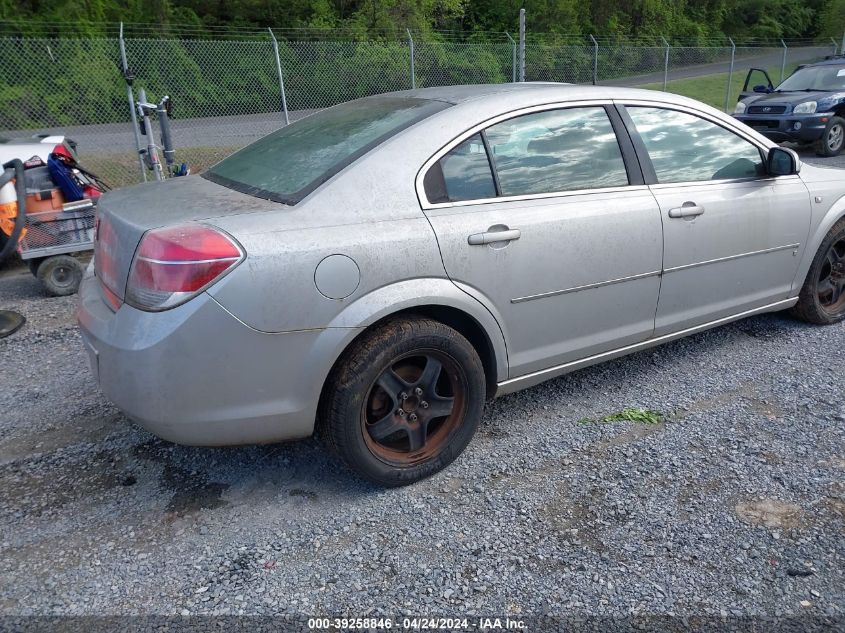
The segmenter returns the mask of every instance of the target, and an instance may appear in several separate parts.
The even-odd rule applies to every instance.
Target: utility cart
[[[18,160],[7,163],[0,184],[0,226],[5,242],[0,249],[4,255],[14,249],[29,266],[31,272],[40,280],[48,294],[55,296],[71,295],[77,291],[83,277],[86,253],[93,250],[95,225],[95,205],[100,194],[106,188],[96,177],[82,169],[66,146],[57,145],[45,164],[38,157],[34,157],[35,164],[27,165]]]
[[[72,294],[77,291],[83,275],[85,265],[80,259],[87,252],[93,250],[95,222],[95,203],[90,198],[77,201],[65,203],[57,210],[28,212],[25,232],[18,245],[18,251],[22,259],[28,263],[30,270],[41,282],[48,293],[54,296],[62,296]]]

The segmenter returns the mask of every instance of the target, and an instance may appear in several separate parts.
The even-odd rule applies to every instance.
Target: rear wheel
[[[485,399],[484,367],[472,345],[456,331],[438,322],[420,317],[407,317],[387,322],[355,342],[329,378],[321,403],[320,430],[324,438],[350,468],[369,480],[385,486],[406,485],[431,475],[446,467],[465,449],[477,429]]]
[[[818,144],[817,153],[822,156],[831,157],[839,155],[845,146],[845,119],[835,116],[830,119]]]
[[[41,281],[50,296],[66,296],[76,293],[80,285],[84,271],[83,265],[76,258],[66,255],[59,255],[45,258],[38,267],[36,276]]]
[[[810,323],[825,325],[835,323],[845,319],[845,218],[834,226],[823,241],[814,259],[799,296],[799,301],[793,309],[793,314]]]

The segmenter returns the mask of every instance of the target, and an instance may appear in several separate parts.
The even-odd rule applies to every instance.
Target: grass
[[[664,413],[658,411],[640,408],[626,408],[621,411],[597,419],[585,418],[578,421],[582,424],[587,424],[595,422],[602,423],[627,422],[632,422],[642,424],[657,424],[663,422],[665,419]]]
[[[728,73],[717,73],[698,77],[669,81],[667,85],[667,92],[683,95],[703,102],[721,110],[725,105],[725,95],[728,78]],[[729,112],[732,112],[745,81],[747,70],[734,71],[731,81],[731,92],[728,104]],[[777,66],[766,69],[774,84],[779,84],[781,67]],[[663,90],[663,83],[652,83],[639,86],[646,89]],[[786,67],[785,77],[792,73],[798,65],[793,64]],[[759,74],[755,73],[755,79],[759,78]]]

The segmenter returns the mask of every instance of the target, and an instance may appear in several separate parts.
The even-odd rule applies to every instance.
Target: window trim
[[[494,184],[494,190],[497,198],[502,197],[502,193],[498,170],[494,153],[492,151],[486,132],[487,127],[479,133],[486,153],[491,174]]]
[[[641,136],[625,106],[670,110],[692,115],[710,122],[741,138],[757,148],[761,155],[761,159],[765,167],[768,151],[775,145],[766,145],[740,128],[698,109],[678,104],[657,101],[637,100],[625,100],[614,100],[614,104],[619,112],[631,137],[637,156],[642,167],[646,185],[656,189],[696,185],[741,183],[771,181],[779,179],[796,179],[798,175],[782,176],[773,176],[769,175],[739,178],[681,181],[668,183],[659,182],[649,153]]]
[[[629,190],[642,184],[636,182],[635,175],[640,168],[633,156],[627,155],[624,148],[625,140],[614,125],[611,111],[615,105],[613,99],[590,99],[555,102],[525,107],[500,114],[474,125],[449,141],[424,162],[415,179],[415,189],[422,208],[426,210],[472,206],[503,202],[544,199],[598,193],[610,193]],[[620,186],[539,193],[461,201],[433,203],[428,200],[424,186],[424,179],[429,170],[447,153],[472,136],[498,123],[527,114],[554,110],[596,106],[604,108],[616,136],[629,181],[628,185]],[[495,174],[495,164],[490,164]],[[488,150],[488,162],[492,159]]]

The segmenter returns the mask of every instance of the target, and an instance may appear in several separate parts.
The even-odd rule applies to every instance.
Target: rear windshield
[[[220,162],[203,175],[209,180],[244,193],[287,204],[295,204],[332,176],[375,147],[409,126],[452,105],[447,103],[416,98],[378,96],[339,105],[312,115],[286,126],[248,146]]]

